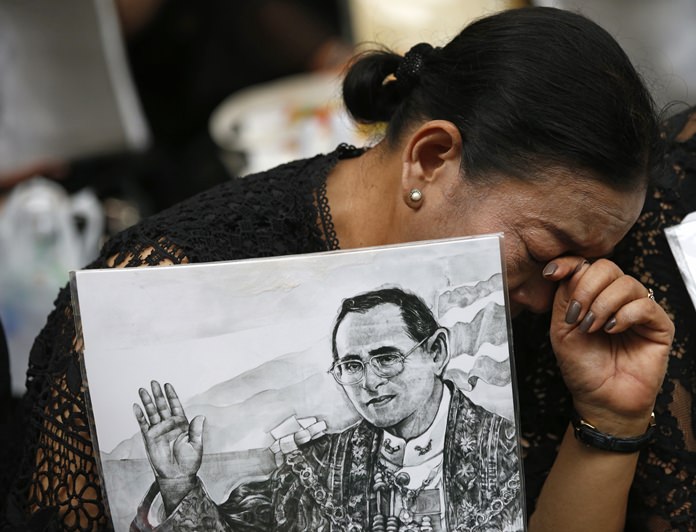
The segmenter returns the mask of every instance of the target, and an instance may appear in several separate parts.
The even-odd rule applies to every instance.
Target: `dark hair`
[[[654,103],[641,78],[620,46],[604,29],[581,15],[553,8],[532,7],[505,11],[473,22],[443,48],[431,50],[420,45],[419,82],[394,78],[404,58],[387,50],[369,52],[358,57],[346,75],[343,86],[344,101],[353,118],[362,123],[388,122],[386,140],[392,144],[399,140],[407,127],[420,120],[441,119],[453,122],[461,132],[464,143],[462,165],[468,176],[480,180],[496,173],[532,180],[535,172],[553,167],[564,167],[589,172],[589,177],[619,189],[628,189],[646,179],[659,157],[659,135]]]
[[[439,327],[432,312],[422,299],[416,295],[405,291],[399,288],[387,288],[360,294],[344,300],[337,316],[332,335],[332,349],[334,360],[338,359],[338,354],[336,346],[336,337],[339,326],[349,312],[364,313],[382,304],[394,304],[400,308],[401,315],[406,327],[407,334],[415,341],[420,341],[434,334]]]

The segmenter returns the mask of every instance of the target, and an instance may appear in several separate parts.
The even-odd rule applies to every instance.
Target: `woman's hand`
[[[590,264],[581,257],[559,257],[552,262],[558,267],[546,278],[560,282],[554,298],[550,335],[552,343],[562,375],[571,394],[578,414],[601,431],[623,437],[640,435],[645,431],[658,392],[663,382],[675,327],[664,310],[649,295],[649,291],[636,279],[623,273],[617,265],[604,258]]]

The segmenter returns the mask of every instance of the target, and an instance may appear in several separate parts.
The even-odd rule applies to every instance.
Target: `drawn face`
[[[640,213],[645,198],[645,188],[639,186],[630,191],[620,192],[591,179],[574,179],[569,170],[557,170],[532,181],[525,182],[514,178],[502,179],[493,183],[468,183],[460,176],[455,176],[439,196],[434,193],[426,196],[421,211],[429,210],[410,231],[417,234],[407,237],[416,240],[504,232],[504,248],[512,315],[526,309],[538,313],[545,312],[550,309],[556,285],[543,277],[542,270],[552,259],[565,255],[576,255],[590,259],[607,256],[635,222]]]
[[[414,349],[404,362],[403,371],[394,377],[381,377],[368,362],[374,355],[405,355],[418,343],[409,336],[398,306],[390,303],[376,306],[364,313],[349,312],[339,326],[336,336],[336,347],[339,362],[360,361],[365,365],[364,378],[357,384],[343,386],[344,391],[360,415],[375,426],[383,428],[395,427],[405,423],[416,426],[422,425],[420,417],[429,415],[423,406],[434,396],[436,388],[440,383],[438,375],[442,369],[439,355],[427,352],[429,342],[425,342]],[[426,420],[426,428],[431,420]]]

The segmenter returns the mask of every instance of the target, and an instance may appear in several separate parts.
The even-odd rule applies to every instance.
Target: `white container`
[[[15,187],[0,212],[0,313],[8,341],[13,394],[20,395],[25,391],[25,377],[30,349],[35,337],[43,326],[59,289],[68,281],[70,270],[82,267],[96,255],[103,230],[103,213],[96,196],[88,189],[70,197],[60,185],[38,176]]]

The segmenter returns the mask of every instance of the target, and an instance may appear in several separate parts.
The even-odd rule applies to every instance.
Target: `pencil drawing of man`
[[[281,463],[267,480],[243,483],[220,505],[211,500],[197,474],[203,454],[203,419],[197,416],[189,423],[172,386],[152,383],[152,396],[144,389],[139,393],[145,410],[134,407],[156,480],[131,525],[131,530],[318,531],[514,531],[523,529],[520,478],[515,429],[509,421],[476,405],[442,377],[449,361],[448,330],[439,326],[428,306],[417,296],[397,287],[364,293],[344,301],[334,325],[332,340],[333,362],[329,370],[363,420],[343,431],[314,438],[294,436],[295,445],[283,446]],[[161,494],[165,514],[161,523],[154,528],[148,511],[157,493]]]

